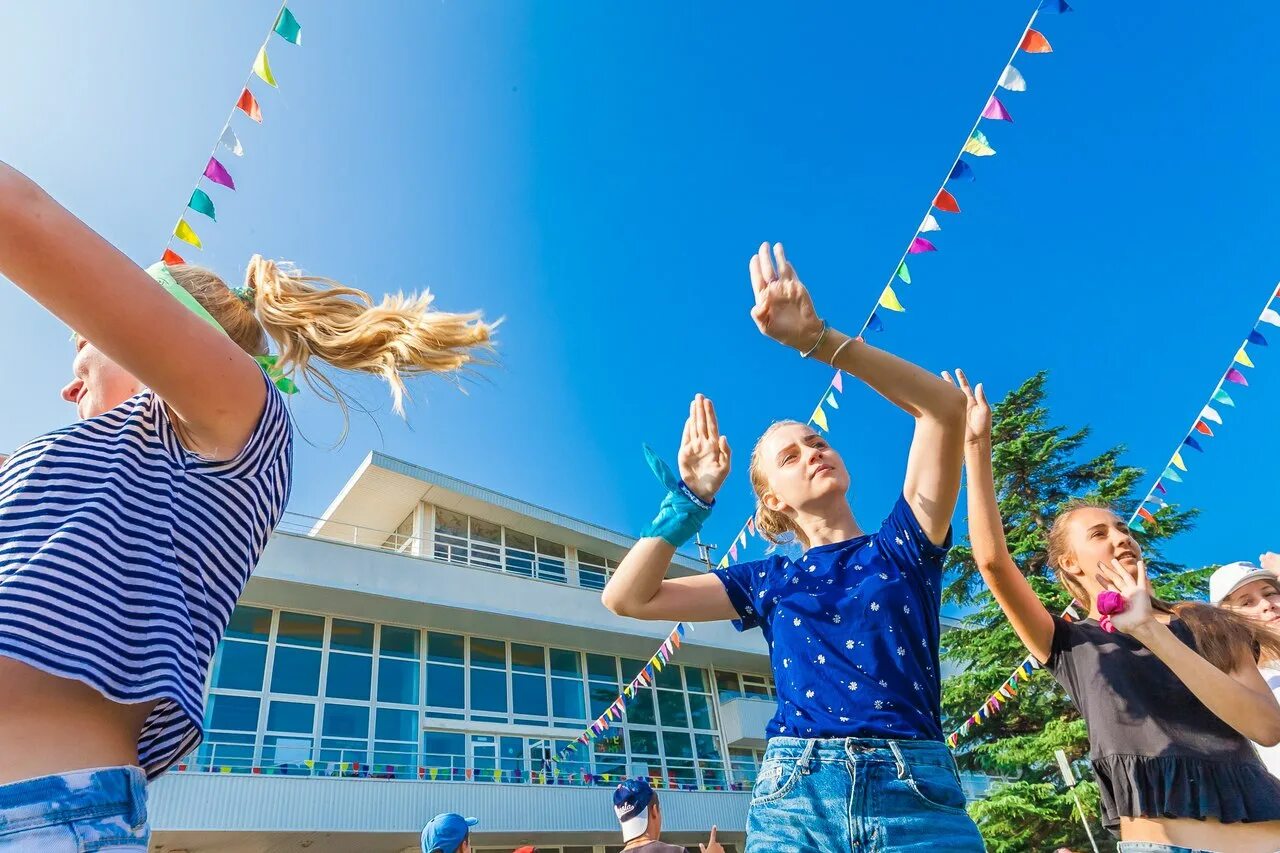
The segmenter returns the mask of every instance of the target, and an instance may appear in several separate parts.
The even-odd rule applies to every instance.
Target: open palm
[[[991,440],[992,416],[990,404],[985,396],[985,392],[982,382],[971,387],[966,375],[962,369],[956,368],[954,378],[946,370],[941,374],[943,379],[958,386],[965,395],[967,403],[966,426],[966,441],[973,443]]]
[[[728,475],[730,469],[731,453],[727,438],[720,434],[714,407],[711,400],[698,393],[691,403],[689,415],[686,421],[678,455],[678,466],[682,480],[699,497],[708,502],[712,501]]]
[[[1154,619],[1149,586],[1144,562],[1139,560],[1137,564],[1138,573],[1135,579],[1124,568],[1118,560],[1112,560],[1110,564],[1099,562],[1099,572],[1096,576],[1097,580],[1106,587],[1115,591],[1125,598],[1127,605],[1125,612],[1110,615],[1110,622],[1115,629],[1126,634],[1131,634]]]
[[[817,342],[823,327],[807,289],[799,279],[793,266],[787,261],[782,244],[774,244],[774,258],[770,257],[769,244],[765,241],[751,260],[749,266],[755,301],[751,314],[759,330],[767,336],[787,346],[806,351]]]

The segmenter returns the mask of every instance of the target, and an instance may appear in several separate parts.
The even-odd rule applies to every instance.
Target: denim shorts
[[[88,851],[144,851],[148,849],[150,831],[147,824],[145,775],[140,768],[129,766],[77,771],[0,785],[0,851],[7,853],[82,853]]]
[[[776,737],[769,741],[753,790],[748,814],[746,853],[763,853],[782,850],[808,853],[908,851],[919,853],[982,853],[985,847],[978,829],[965,810],[966,801],[951,752],[940,742],[863,739],[807,739]]]

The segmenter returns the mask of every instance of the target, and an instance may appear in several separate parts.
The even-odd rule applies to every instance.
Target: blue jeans
[[[947,747],[939,742],[868,739],[807,739],[776,737],[770,740],[753,790],[747,821],[746,853],[785,851],[800,853],[915,851],[922,853],[982,853],[985,847],[977,828],[965,810],[965,800],[954,761]]]
[[[83,853],[87,851],[148,851],[150,832],[147,824],[145,775],[139,767],[114,767],[79,771],[0,785],[0,851],[7,853]]]

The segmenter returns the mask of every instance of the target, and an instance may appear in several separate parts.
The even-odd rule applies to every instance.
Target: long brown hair
[[[795,420],[783,420],[772,423],[757,441],[751,453],[749,465],[749,477],[756,499],[755,522],[757,529],[764,538],[775,545],[785,545],[793,541],[799,541],[803,547],[808,548],[808,539],[795,521],[780,511],[770,509],[763,503],[763,495],[768,489],[768,481],[760,465],[762,446],[766,439],[777,429],[786,426],[806,426]]]
[[[377,305],[366,292],[323,278],[305,275],[291,265],[254,255],[247,266],[244,288],[234,291],[214,272],[196,265],[174,265],[169,268],[175,280],[204,306],[242,349],[254,356],[267,354],[269,339],[275,342],[279,357],[278,366],[284,373],[298,372],[319,396],[338,403],[346,416],[349,398],[315,364],[320,361],[337,369],[379,376],[389,384],[395,413],[404,414],[405,378],[430,372],[456,376],[490,349],[494,325],[483,321],[479,312],[460,314],[433,310],[431,293],[386,295]]]
[[[1268,629],[1261,623],[1237,613],[1201,602],[1186,601],[1169,603],[1152,596],[1152,605],[1155,610],[1174,616],[1186,624],[1194,640],[1196,651],[1221,671],[1229,674],[1236,669],[1247,652],[1255,663],[1260,659],[1280,659],[1280,636]],[[1104,503],[1087,500],[1075,500],[1066,504],[1055,518],[1048,532],[1048,563],[1053,567],[1059,581],[1079,603],[1092,609],[1094,603],[1091,596],[1075,577],[1061,567],[1062,560],[1069,554],[1069,520],[1076,511],[1088,508],[1099,509],[1114,513],[1114,508]]]

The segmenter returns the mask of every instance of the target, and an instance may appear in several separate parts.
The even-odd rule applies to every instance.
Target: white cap
[[[1209,597],[1212,604],[1219,605],[1226,598],[1246,584],[1259,580],[1267,580],[1280,591],[1280,578],[1274,573],[1247,561],[1241,561],[1223,565],[1212,574],[1209,581]]]

